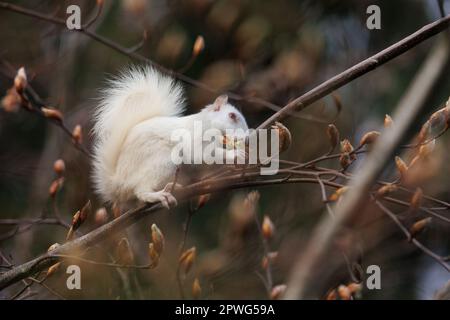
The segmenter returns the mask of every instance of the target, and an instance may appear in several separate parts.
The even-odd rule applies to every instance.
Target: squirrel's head
[[[246,121],[244,117],[239,110],[238,111],[235,107],[228,103],[228,95],[221,95],[211,104],[207,106],[202,110],[206,115],[207,118],[210,122],[211,127],[218,129],[224,132],[228,129],[240,129],[247,130],[248,128]]]

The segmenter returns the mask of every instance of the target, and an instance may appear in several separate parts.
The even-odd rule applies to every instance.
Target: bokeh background
[[[141,41],[145,29],[147,37],[139,53],[170,69],[179,70],[191,59],[193,45],[198,35],[204,36],[205,48],[184,73],[219,90],[260,97],[282,106],[316,85],[440,17],[438,1],[426,0],[369,1],[361,0],[262,1],[212,0],[134,0],[114,1],[106,0],[102,14],[90,28],[125,47],[132,47]],[[0,55],[15,68],[25,66],[32,85],[48,104],[61,110],[69,127],[79,124],[83,127],[83,144],[90,149],[91,116],[99,90],[108,76],[116,74],[134,61],[85,36],[51,24],[0,9]],[[65,185],[57,197],[57,207],[66,222],[90,198],[95,210],[102,206],[91,189],[89,160],[77,150],[59,128],[23,110],[12,114],[0,109],[0,219],[52,216],[54,209],[47,190],[55,177],[53,162],[61,157],[66,163]],[[203,298],[264,299],[268,296],[260,278],[263,249],[255,218],[243,205],[248,189],[217,194],[194,215],[186,246],[198,248],[196,262],[184,281],[187,297],[194,277],[200,280]],[[156,222],[166,237],[166,248],[159,266],[153,270],[118,271],[112,268],[82,265],[82,290],[66,290],[64,269],[53,276],[45,283],[66,298],[99,299],[155,299],[180,298],[175,275],[187,208],[181,205],[170,213],[161,213],[145,219],[114,238],[128,237],[136,263],[145,264],[151,224]],[[382,290],[362,290],[361,297],[367,299],[429,299],[450,277],[447,271],[406,242],[394,224],[375,209],[368,208],[354,224],[354,232],[359,236],[352,243],[362,254],[362,265],[378,264],[382,271]],[[355,143],[365,132],[382,127],[384,115],[391,114],[433,45],[432,39],[378,69],[347,85],[338,91],[343,108],[335,122],[342,135]],[[295,255],[301,252],[315,224],[324,212],[319,187],[312,185],[287,185],[260,188],[258,220],[265,214],[270,216],[276,228],[275,238],[270,242],[271,250],[280,252],[273,269],[274,284],[286,283]],[[283,158],[298,161],[309,160],[327,151],[328,143],[325,132],[328,121],[334,121],[336,108],[330,96],[285,122],[293,136],[293,145]],[[14,263],[21,263],[45,251],[51,244],[64,242],[66,230],[58,226],[25,224],[18,227],[0,225],[0,251]],[[422,183],[425,192],[449,202],[449,135],[439,138],[432,163],[426,168]],[[78,4],[82,10],[82,22],[95,12],[95,1],[36,1],[14,1],[25,7],[63,17],[68,4]],[[439,252],[449,252],[448,226],[436,224],[423,235],[424,242]],[[427,114],[431,113],[449,97],[448,68],[427,99]],[[190,85],[184,85],[190,113],[195,112],[214,99],[215,95]],[[251,127],[255,127],[274,112],[266,108],[239,100],[236,105],[241,109]],[[338,263],[323,271],[329,279],[322,291],[350,281],[345,263]],[[372,3],[381,7],[381,30],[368,30],[366,9]],[[44,288],[35,285],[33,299],[58,298]],[[1,74],[0,91],[3,95],[12,84],[11,79]],[[85,233],[96,227],[92,215],[80,230]],[[102,250],[115,255],[114,240],[103,244]],[[0,297],[9,297],[18,287],[0,292]],[[448,0],[445,9],[450,10]]]

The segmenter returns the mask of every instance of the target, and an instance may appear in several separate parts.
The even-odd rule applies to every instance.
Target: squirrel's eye
[[[232,112],[231,112],[227,115],[229,115],[229,118],[235,122],[237,121],[237,117],[236,113]]]

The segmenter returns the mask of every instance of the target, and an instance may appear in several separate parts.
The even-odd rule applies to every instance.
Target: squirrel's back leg
[[[156,191],[159,187],[153,183],[157,181],[159,186],[161,182],[170,181],[175,175],[176,170],[175,166],[173,167],[165,165],[152,168],[154,170],[150,170],[144,173],[143,177],[147,177],[148,180],[143,180],[141,176],[141,181],[136,187],[134,192],[139,201],[150,203],[160,202],[165,208],[169,209],[177,205],[177,201],[171,192],[173,188],[173,183],[168,183],[162,190]],[[154,173],[156,170],[160,174],[156,177]]]
[[[171,132],[164,125],[163,120],[155,118],[154,121],[159,123],[159,129],[152,126],[150,120],[135,128],[129,135],[121,153],[116,171],[118,177],[121,177],[121,182],[129,187],[135,198],[142,202],[151,203],[161,202],[164,207],[168,209],[176,205],[177,201],[171,193],[171,187],[164,188],[165,185],[174,179],[177,170],[177,166],[172,160],[171,156],[173,147],[170,141],[170,135],[164,135],[165,131]]]

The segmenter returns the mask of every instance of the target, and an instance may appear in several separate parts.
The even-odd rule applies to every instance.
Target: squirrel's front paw
[[[176,198],[169,192],[162,190],[163,191],[159,191],[161,195],[161,199],[160,200],[162,204],[165,208],[169,209],[172,207],[174,207],[178,205]]]
[[[168,209],[177,205],[177,201],[175,197],[169,192],[164,189],[163,190],[156,192],[151,192],[143,194],[140,197],[141,200],[145,202],[151,203],[155,203],[159,202],[163,205],[162,206]]]

